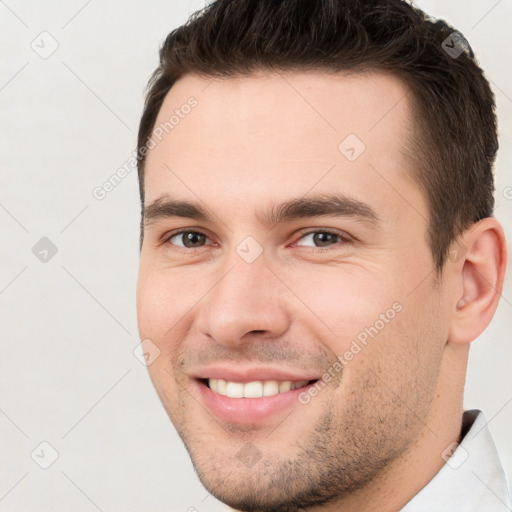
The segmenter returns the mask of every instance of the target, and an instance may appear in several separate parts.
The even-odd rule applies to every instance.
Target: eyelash
[[[349,243],[354,241],[349,235],[340,233],[329,229],[315,229],[317,230],[312,230],[301,233],[297,241],[292,244],[292,247],[296,246],[297,242],[309,235],[314,234],[328,234],[337,236],[339,240],[333,244],[325,247],[321,247],[299,246],[305,248],[306,248],[313,252],[324,252],[342,243]],[[208,235],[198,230],[187,229],[183,229],[171,233],[165,236],[163,242],[174,247],[177,250],[189,252],[194,249],[202,249],[207,246],[194,247],[190,248],[175,245],[170,243],[171,238],[182,234],[189,233],[199,234],[204,236],[209,239]]]

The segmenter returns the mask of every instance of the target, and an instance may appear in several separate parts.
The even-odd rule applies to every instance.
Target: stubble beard
[[[325,411],[310,430],[300,437],[304,440],[294,440],[297,447],[294,451],[285,445],[291,453],[265,455],[252,467],[244,467],[233,455],[250,435],[250,429],[232,425],[233,449],[229,454],[221,452],[223,444],[207,443],[204,437],[193,434],[185,424],[176,427],[184,442],[200,480],[208,491],[221,501],[237,510],[245,512],[287,512],[312,509],[334,503],[363,489],[395,459],[400,456],[415,439],[421,426],[418,415],[398,401],[380,414],[375,403],[365,404],[356,398],[342,411],[337,412],[334,396],[326,404]],[[369,379],[362,394],[371,393],[377,383]],[[264,434],[253,441],[257,447],[259,441],[263,453],[266,439]],[[283,434],[282,429],[286,428],[283,424],[272,435]],[[306,404],[304,414],[308,413]]]

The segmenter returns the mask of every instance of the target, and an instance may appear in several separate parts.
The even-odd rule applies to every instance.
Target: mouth
[[[223,379],[210,378],[208,379],[202,379],[203,384],[207,386],[213,393],[219,395],[237,399],[244,398],[255,398],[270,397],[303,388],[318,381],[318,379],[310,380],[300,380],[296,381],[288,380],[257,380],[245,383],[232,381]]]
[[[258,425],[279,420],[285,413],[289,415],[294,407],[304,407],[299,399],[300,395],[306,392],[321,379],[291,379],[287,376],[272,379],[270,375],[258,380],[256,374],[251,377],[236,375],[222,377],[217,371],[215,376],[202,376],[195,379],[200,400],[208,411],[219,420],[232,423]]]

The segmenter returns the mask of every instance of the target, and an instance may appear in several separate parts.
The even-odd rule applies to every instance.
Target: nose
[[[201,333],[213,339],[219,344],[232,348],[239,348],[251,338],[250,333],[259,333],[259,337],[268,338],[278,337],[288,330],[290,323],[290,316],[284,301],[285,294],[280,288],[280,283],[267,266],[263,255],[252,263],[247,263],[241,259],[231,259],[229,268],[223,267],[223,276],[219,278],[217,283],[202,301],[196,315],[196,322]]]

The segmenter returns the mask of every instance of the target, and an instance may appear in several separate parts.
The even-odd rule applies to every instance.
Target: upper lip
[[[282,381],[288,381],[317,380],[319,377],[310,373],[301,372],[290,370],[266,367],[250,367],[244,368],[212,365],[212,366],[203,367],[193,372],[192,376],[198,379],[210,379],[208,378],[222,379],[233,382],[244,383],[255,381],[267,381],[271,380]]]

